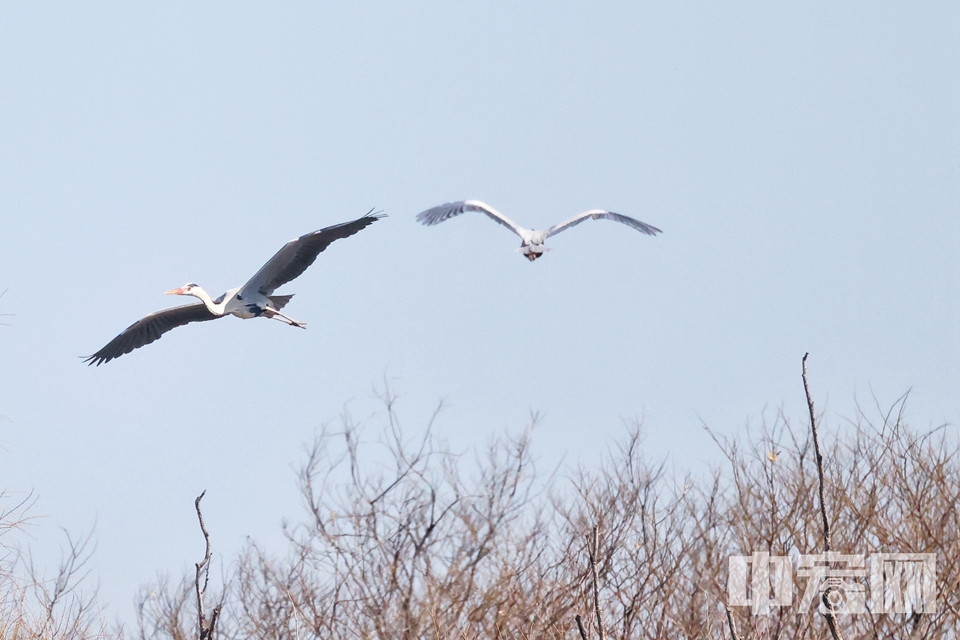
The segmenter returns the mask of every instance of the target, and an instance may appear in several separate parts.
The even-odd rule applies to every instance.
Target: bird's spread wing
[[[474,200],[446,203],[417,214],[417,220],[426,225],[434,225],[453,217],[469,211],[484,213],[492,219],[511,230],[522,237],[521,229],[518,225],[498,211],[483,202]]]
[[[578,224],[589,218],[596,219],[607,219],[616,221],[631,227],[643,233],[650,235],[655,235],[663,231],[653,226],[624,215],[603,210],[596,209],[582,213],[566,221],[551,227],[544,232],[546,238]]]
[[[192,322],[216,319],[222,317],[209,311],[204,303],[198,303],[169,308],[153,313],[134,323],[96,353],[87,357],[84,361],[98,366],[157,340],[165,333],[175,328]]]
[[[265,296],[271,295],[275,289],[300,276],[333,241],[351,236],[363,229],[384,216],[372,211],[356,220],[331,226],[302,236],[287,243],[243,286],[240,292],[241,297],[245,292],[256,291]]]

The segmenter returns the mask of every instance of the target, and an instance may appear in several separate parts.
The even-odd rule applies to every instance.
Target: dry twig
[[[588,640],[587,635],[585,629],[583,625],[581,616],[578,613],[575,618],[578,628],[582,640]]]
[[[741,640],[736,630],[735,624],[732,616],[732,612],[729,606],[725,604],[725,609],[726,617],[731,635],[732,640]]]

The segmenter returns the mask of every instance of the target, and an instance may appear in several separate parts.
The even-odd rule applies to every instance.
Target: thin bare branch
[[[599,525],[594,525],[592,529],[592,535],[590,541],[590,559],[592,579],[593,595],[597,627],[600,640],[605,640],[606,635],[600,602],[599,589],[599,574],[598,570],[599,556]]]
[[[581,616],[578,614],[574,617],[577,624],[578,630],[582,640],[588,640],[585,628],[584,627]]]
[[[212,611],[208,620],[205,612],[204,595],[208,587],[211,552],[210,538],[204,522],[200,506],[201,499],[205,496],[205,490],[194,500],[199,523],[205,542],[205,554],[203,560],[196,564],[195,588],[197,607],[197,620],[198,636],[200,640],[212,640],[215,631],[217,620],[221,611],[221,606],[217,605]],[[201,587],[201,575],[204,581]]]
[[[737,632],[735,624],[733,618],[731,608],[725,604],[725,612],[729,630],[731,635],[731,640],[740,640],[740,637]]]
[[[807,403],[812,434],[819,483],[818,496],[823,528],[824,557],[829,559],[832,543],[832,536],[830,523],[827,512],[825,498],[823,462],[813,400],[809,388],[806,363],[809,354],[805,353],[802,359],[802,377]],[[834,640],[844,640],[836,615],[834,602],[831,596],[835,588],[830,581],[831,570],[835,568],[828,559],[826,569],[827,586],[821,594],[823,603],[826,609],[824,616]]]

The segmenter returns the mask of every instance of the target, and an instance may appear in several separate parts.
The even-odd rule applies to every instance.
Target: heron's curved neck
[[[223,315],[225,304],[216,304],[207,292],[202,287],[196,286],[191,291],[190,295],[199,298],[211,312],[218,315]]]

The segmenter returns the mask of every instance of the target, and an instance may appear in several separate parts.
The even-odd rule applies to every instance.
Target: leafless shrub
[[[35,564],[33,556],[16,542],[9,542],[9,535],[21,531],[30,519],[28,511],[34,502],[31,495],[14,498],[9,494],[0,493],[0,640],[77,640],[109,637],[104,620],[96,604],[96,588],[83,589],[93,551],[92,534],[76,538],[65,532],[66,543],[57,569],[51,577]]]
[[[138,604],[136,613],[138,637],[142,639],[151,638],[168,638],[172,640],[184,640],[195,638],[195,614],[191,607],[194,585],[193,580],[185,576],[172,586],[168,575],[162,575],[153,587],[142,589],[137,597]]]
[[[615,638],[727,638],[735,627],[740,638],[822,638],[826,629],[815,609],[797,609],[806,582],[795,571],[793,604],[756,617],[745,607],[725,608],[728,557],[760,551],[790,557],[820,552],[822,535],[810,430],[794,426],[783,414],[740,437],[725,438],[711,432],[725,462],[703,475],[679,477],[664,461],[646,458],[639,425],[632,425],[599,467],[558,476],[538,473],[529,447],[535,419],[521,435],[495,439],[477,459],[452,452],[428,434],[414,441],[405,440],[389,396],[380,442],[364,442],[362,430],[346,415],[339,430],[325,430],[308,449],[299,476],[307,517],[285,529],[290,550],[278,558],[252,542],[233,564],[218,631],[229,638],[575,638],[590,628],[597,629],[586,532],[597,524],[602,533],[595,554],[602,613],[608,635]],[[960,620],[960,527],[955,506],[960,498],[960,460],[957,439],[946,427],[921,434],[904,425],[901,402],[874,422],[865,415],[823,434],[824,496],[831,509],[833,548],[850,554],[936,552],[938,605],[934,613],[840,615],[836,618],[846,637],[956,638]],[[141,610],[153,637],[184,638],[193,615],[184,581],[178,588],[160,584],[150,605]]]
[[[368,474],[362,470],[376,468],[375,460],[363,461],[358,429],[346,418],[339,433],[324,432],[308,451],[299,479],[310,518],[287,532],[293,553],[285,560],[272,559],[252,544],[237,566],[237,607],[231,622],[240,637],[373,637],[414,638],[495,632],[499,628],[523,628],[537,611],[530,609],[528,577],[547,554],[546,516],[535,507],[548,505],[537,493],[528,432],[518,438],[495,441],[467,480],[466,461],[438,445],[429,435],[416,443],[405,443],[388,398],[388,424],[381,444],[387,449],[390,465]],[[336,454],[330,448],[338,439],[344,443]],[[544,607],[545,615],[552,615],[552,607]],[[339,473],[347,482],[332,480]]]
[[[901,400],[876,423],[862,413],[856,422],[836,431],[825,448],[825,501],[832,506],[832,547],[852,555],[882,552],[935,553],[937,558],[938,607],[934,614],[868,614],[839,616],[840,627],[851,637],[955,638],[960,618],[957,586],[960,579],[960,524],[955,506],[960,495],[960,466],[957,439],[943,428],[920,434],[903,424]],[[730,440],[721,443],[733,477],[733,502],[723,525],[736,536],[733,547],[743,554],[755,549],[779,556],[813,552],[822,544],[814,463],[809,437],[801,436],[782,414],[771,429],[763,429],[752,445]],[[739,615],[743,637],[771,637],[784,633],[794,637],[819,637],[822,627],[816,626],[816,615],[806,612],[798,621],[795,610],[779,609],[766,618]],[[802,593],[805,585],[796,578],[797,593]],[[771,452],[781,452],[772,460],[766,456]]]

